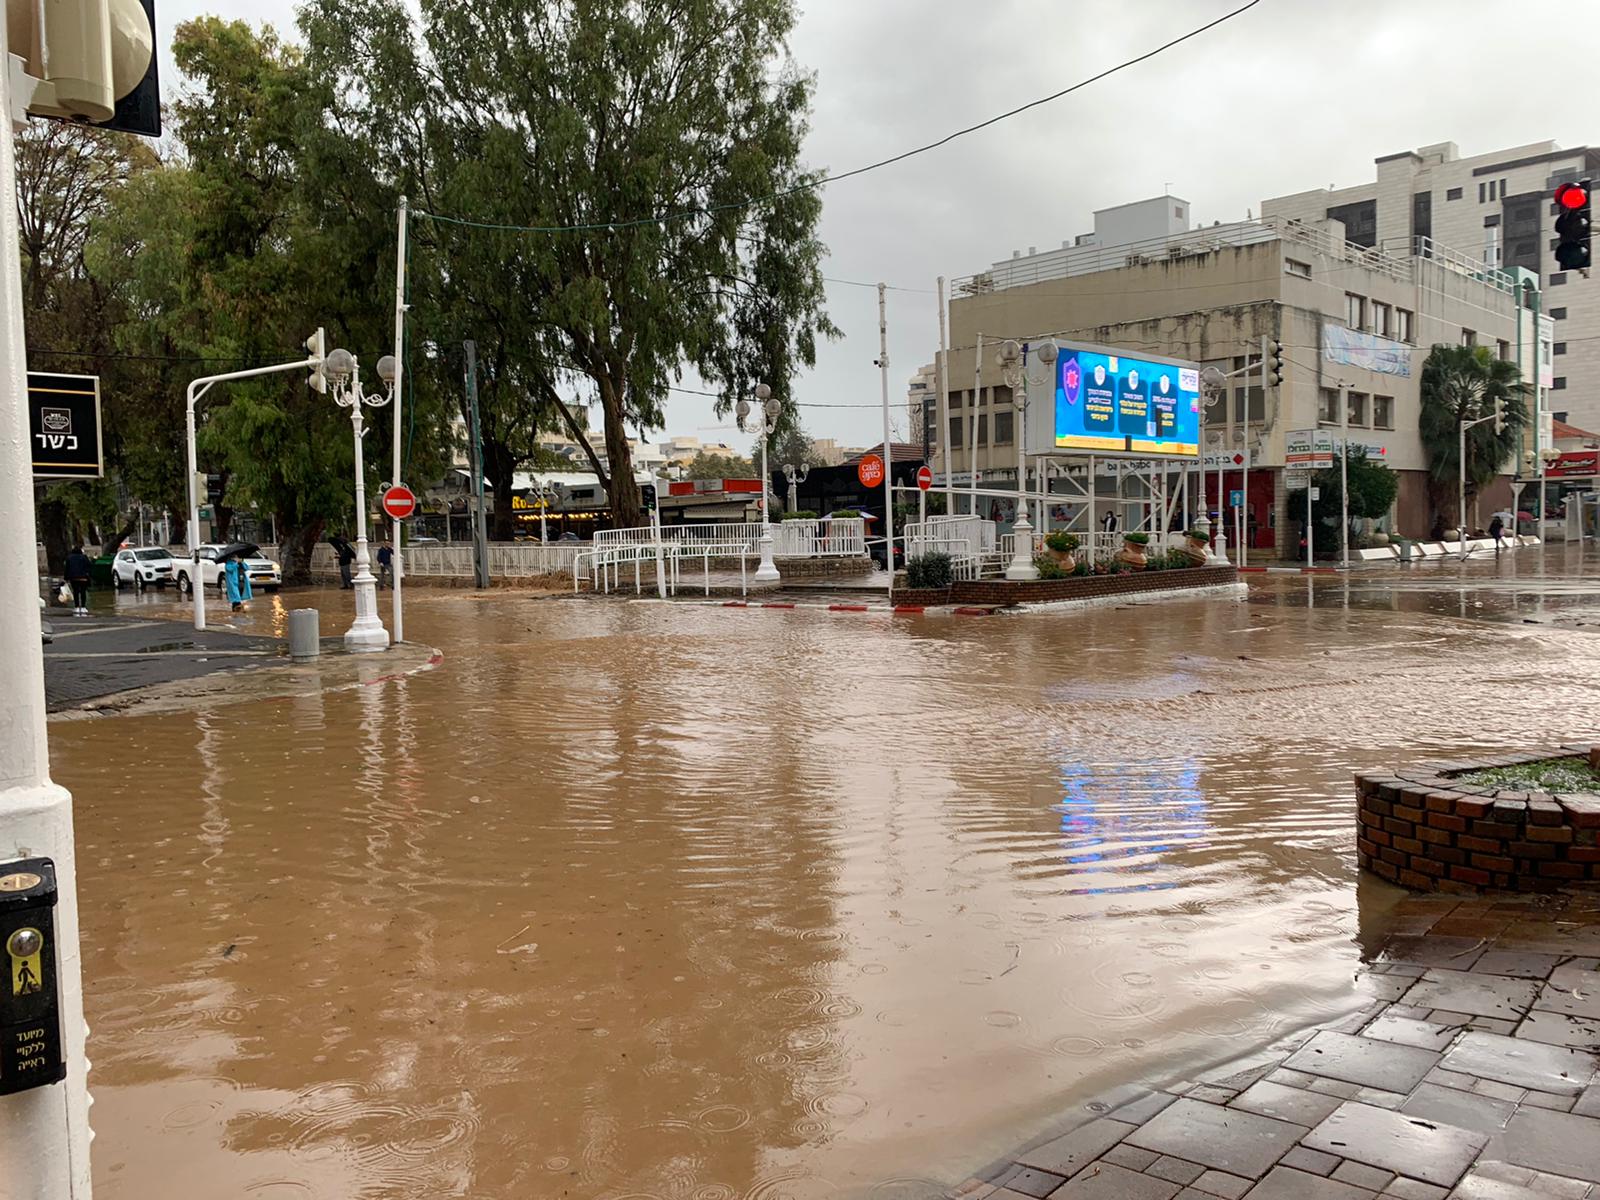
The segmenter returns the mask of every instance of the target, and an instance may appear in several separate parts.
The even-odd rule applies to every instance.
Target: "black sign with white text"
[[[96,478],[104,475],[101,436],[99,381],[97,376],[60,375],[29,371],[28,376],[30,427],[33,474],[35,478]]]

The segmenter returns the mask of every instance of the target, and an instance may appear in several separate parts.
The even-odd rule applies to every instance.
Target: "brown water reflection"
[[[919,1180],[952,1181],[1106,1085],[1222,1057],[1351,1004],[1358,926],[1348,776],[1397,749],[1496,744],[1520,729],[1587,737],[1599,714],[1600,644],[1582,635],[1376,608],[1307,607],[1299,579],[1259,588],[1250,603],[1198,603],[976,621],[413,594],[407,631],[445,649],[442,668],[410,679],[304,699],[52,727],[54,769],[77,796],[100,1196],[757,1198],[910,1194]]]

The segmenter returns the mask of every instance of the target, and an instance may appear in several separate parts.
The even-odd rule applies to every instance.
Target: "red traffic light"
[[[1575,210],[1585,207],[1589,201],[1588,191],[1582,185],[1571,183],[1566,183],[1561,185],[1555,190],[1554,197],[1555,202],[1561,207],[1568,210]]]

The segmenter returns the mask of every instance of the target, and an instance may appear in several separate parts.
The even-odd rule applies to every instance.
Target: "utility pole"
[[[1339,394],[1341,407],[1341,442],[1340,465],[1341,507],[1341,565],[1348,570],[1349,564],[1349,502],[1348,497],[1349,411],[1349,384],[1340,380]]]
[[[471,462],[475,502],[472,529],[474,552],[475,584],[479,589],[490,588],[484,501],[482,448],[476,377],[476,345],[473,339],[464,342],[466,357],[466,386],[471,426]]]
[[[395,363],[392,408],[393,435],[391,483],[397,486],[403,483],[403,428],[402,424],[404,367],[403,339],[404,333],[408,207],[407,198],[402,195],[399,200],[397,219],[397,252],[393,358]],[[396,643],[403,641],[402,587],[403,569],[402,536],[404,523],[398,519],[391,519],[392,640]]]
[[[877,287],[880,331],[880,355],[879,359],[882,400],[884,459],[885,545],[888,576],[888,597],[892,602],[895,570],[893,494],[892,489],[892,451],[889,404],[889,362],[887,350],[886,284],[880,282]]]
[[[947,310],[945,291],[946,282],[945,277],[939,276],[937,282],[940,334],[939,386],[937,440],[941,450],[941,462],[945,476],[944,489],[946,515],[954,516],[953,491],[953,474],[954,466],[949,436],[949,379],[948,362],[950,350],[948,335]]]

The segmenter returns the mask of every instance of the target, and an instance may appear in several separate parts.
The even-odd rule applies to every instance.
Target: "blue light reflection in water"
[[[1164,890],[1178,887],[1184,880],[1171,859],[1174,852],[1208,840],[1207,800],[1200,786],[1200,767],[1193,758],[1127,761],[1114,766],[1067,763],[1061,767],[1062,800],[1060,804],[1062,844],[1069,873],[1091,876],[1155,875],[1159,877],[1129,883],[1110,883],[1069,889],[1071,894],[1092,895]]]

